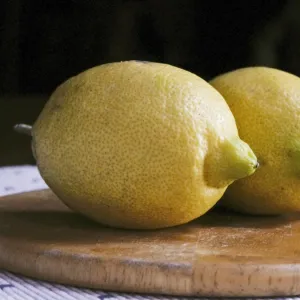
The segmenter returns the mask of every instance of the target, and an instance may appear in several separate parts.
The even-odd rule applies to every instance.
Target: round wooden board
[[[300,215],[285,217],[253,217],[214,211],[186,225],[161,230],[147,231],[118,230],[104,227],[70,211],[49,190],[13,195],[0,198],[0,268],[35,278],[83,287],[96,288],[115,291],[193,296],[279,296],[300,294]]]

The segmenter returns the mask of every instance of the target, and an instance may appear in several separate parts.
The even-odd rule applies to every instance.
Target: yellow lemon
[[[238,211],[254,214],[278,214],[300,210],[300,78],[289,73],[277,69],[265,67],[248,67],[223,74],[215,78],[210,82],[223,96],[227,102],[235,118],[241,138],[248,143],[258,157],[260,167],[254,175],[236,182],[227,190],[221,203]]]
[[[231,112],[222,96],[204,80],[194,74],[176,67],[165,64],[134,61],[125,61],[106,64],[89,69],[69,79],[58,87],[51,96],[32,128],[33,149],[41,175],[52,190],[69,207],[101,223],[114,227],[147,229],[167,227],[186,223],[204,214],[220,199],[228,185],[237,179],[252,174],[257,166],[256,157],[248,145],[239,139],[235,121]]]

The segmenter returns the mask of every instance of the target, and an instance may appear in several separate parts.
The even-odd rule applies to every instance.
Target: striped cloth
[[[191,300],[196,299],[208,299],[206,298],[187,298],[171,297],[152,295],[143,295],[108,292],[97,290],[78,288],[36,280],[33,280],[29,278],[11,273],[4,270],[0,271],[0,300],[80,300],[84,299],[89,300],[124,299],[149,299],[162,300],[166,299],[170,300],[183,299]],[[41,177],[36,167],[37,166],[29,166],[16,166],[0,168],[0,196],[29,191],[47,188],[47,186]],[[288,298],[268,298],[271,299],[289,299],[300,300],[300,297],[292,297]],[[253,298],[243,298],[243,300],[250,299],[255,299]],[[257,299],[269,299],[267,298],[254,298]],[[217,298],[209,298],[213,299]]]

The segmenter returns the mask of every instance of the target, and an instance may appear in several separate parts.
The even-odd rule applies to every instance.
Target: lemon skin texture
[[[284,71],[273,68],[256,66],[239,69],[218,76],[210,82],[223,96],[227,102],[235,118],[241,138],[248,144],[257,156],[260,166],[253,175],[234,183],[229,187],[220,203],[237,211],[253,214],[264,215],[275,215],[298,211],[300,210],[300,78]]]
[[[57,196],[70,208],[98,222],[113,227],[141,229],[151,229],[168,227],[186,223],[202,215],[212,208],[221,197],[229,184],[238,179],[252,174],[255,170],[257,162],[256,157],[248,145],[239,138],[235,120],[225,100],[211,85],[196,75],[182,69],[165,64],[148,62],[128,61],[110,63],[93,67],[67,80],[55,89],[33,126],[32,133],[33,138],[32,145],[40,172],[45,181]]]

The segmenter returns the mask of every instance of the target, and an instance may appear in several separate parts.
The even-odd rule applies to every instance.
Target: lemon
[[[261,167],[251,176],[234,183],[229,187],[220,203],[238,211],[253,214],[264,214],[269,215],[286,213],[300,210],[300,78],[292,74],[274,68],[264,67],[248,67],[229,72],[218,76],[210,82],[223,96],[227,102],[235,118],[241,138],[250,145],[257,157]]]
[[[229,184],[238,179],[253,173],[257,165],[256,157],[248,145],[239,138],[234,117],[222,96],[204,80],[194,74],[179,68],[165,64],[134,61],[110,63],[93,67],[65,81],[53,93],[32,128],[33,149],[41,175],[52,190],[66,205],[96,221],[113,227],[147,229],[170,227],[188,222],[206,213],[220,198]]]

